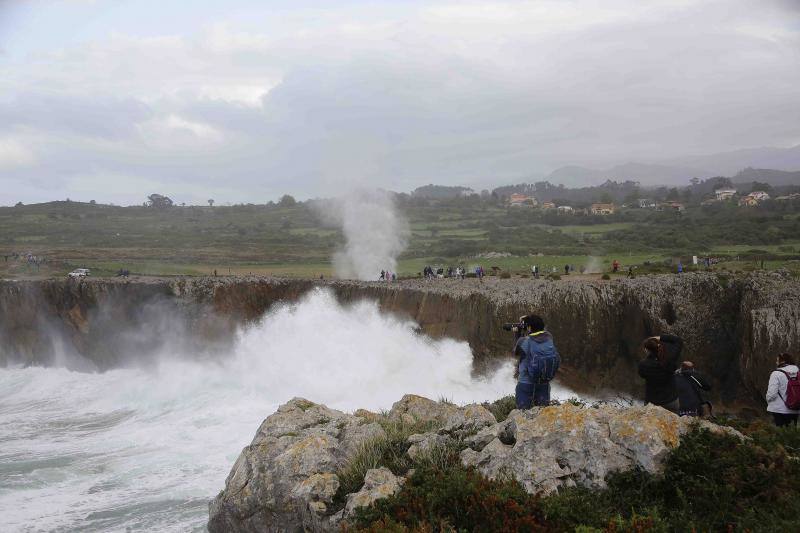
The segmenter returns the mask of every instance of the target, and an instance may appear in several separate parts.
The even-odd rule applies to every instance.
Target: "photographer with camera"
[[[552,335],[546,331],[543,319],[537,315],[531,314],[520,318],[520,323],[504,324],[504,329],[515,332],[517,339],[514,349],[514,353],[519,359],[515,376],[518,380],[516,388],[516,407],[522,409],[529,409],[532,405],[541,406],[550,405],[550,382],[554,377],[560,365],[560,357],[554,344]]]

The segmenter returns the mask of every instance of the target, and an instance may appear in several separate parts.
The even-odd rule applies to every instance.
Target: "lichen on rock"
[[[439,447],[459,446],[461,463],[490,478],[513,477],[531,494],[547,494],[560,488],[578,485],[601,489],[609,473],[636,468],[653,473],[659,472],[667,455],[695,423],[712,431],[738,432],[704,421],[682,418],[653,405],[629,407],[563,405],[512,411],[506,420],[499,422],[482,406],[471,405],[463,407],[406,394],[385,416],[358,410],[359,416],[348,414],[299,398],[293,399],[263,421],[252,443],[243,450],[227,478],[225,489],[209,504],[209,528],[212,533],[234,531],[262,532],[275,531],[334,531],[351,518],[357,509],[399,492],[408,472],[393,471],[382,463],[358,472],[357,487],[351,483],[342,498],[341,473],[367,445],[388,437],[384,429],[410,420],[414,427],[430,426],[430,431],[404,436],[408,459],[404,464],[412,466]]]
[[[613,472],[639,468],[650,473],[658,473],[668,452],[679,444],[681,436],[690,430],[693,424],[698,424],[710,430],[736,432],[728,428],[724,429],[709,422],[678,416],[660,407],[649,405],[623,408],[604,405],[597,407],[584,407],[566,404],[523,411],[513,410],[506,421],[485,429],[469,440],[473,448],[462,451],[461,457],[463,465],[474,467],[483,474],[492,479],[502,475],[513,477],[523,485],[528,492],[548,494],[561,488],[580,485],[592,488],[604,488],[606,476]]]

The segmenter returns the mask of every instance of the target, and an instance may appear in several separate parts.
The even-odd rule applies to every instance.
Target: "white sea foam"
[[[343,308],[328,291],[315,290],[297,303],[276,308],[258,324],[242,332],[231,356],[222,362],[193,362],[189,354],[164,355],[155,368],[114,370],[100,374],[78,373],[59,368],[0,369],[0,511],[4,531],[33,530],[61,530],[116,531],[134,528],[163,531],[203,530],[207,519],[207,502],[224,486],[224,480],[241,448],[250,442],[261,420],[290,398],[299,396],[343,410],[388,408],[405,393],[416,393],[436,399],[443,396],[459,403],[490,400],[513,393],[512,368],[506,368],[484,379],[471,378],[471,353],[467,344],[450,340],[433,340],[415,332],[415,324],[380,311],[374,302],[363,302]]]

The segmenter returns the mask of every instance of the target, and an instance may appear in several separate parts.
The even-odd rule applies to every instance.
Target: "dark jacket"
[[[663,346],[663,360],[659,360],[658,355],[652,353],[639,363],[638,373],[645,381],[645,402],[657,405],[665,405],[677,399],[678,395],[675,383],[674,374],[677,367],[683,344],[681,339],[674,335],[664,334],[659,337]]]
[[[712,389],[705,377],[692,369],[690,370],[680,370],[676,372],[674,377],[679,400],[679,414],[689,416],[699,416],[703,414],[703,405],[707,403],[704,393]]]

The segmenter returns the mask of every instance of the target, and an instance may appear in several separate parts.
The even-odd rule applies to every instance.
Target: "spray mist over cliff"
[[[398,212],[391,193],[381,190],[359,189],[318,207],[324,219],[339,226],[343,230],[346,241],[344,250],[338,251],[333,258],[334,269],[338,277],[371,280],[377,279],[381,270],[397,271],[397,258],[406,246],[409,232],[408,221]]]

